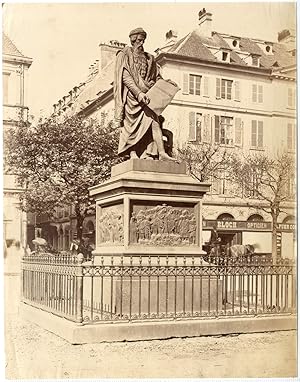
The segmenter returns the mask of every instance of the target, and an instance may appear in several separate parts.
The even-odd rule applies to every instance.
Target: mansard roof
[[[211,37],[206,37],[200,34],[198,30],[194,30],[179,40],[169,47],[164,47],[158,55],[158,58],[165,53],[170,57],[178,57],[179,61],[185,57],[197,60],[215,63],[223,63],[213,54],[220,50],[224,50],[230,54],[230,62],[225,64],[231,66],[236,66],[241,70],[249,68],[253,68],[244,61],[245,56],[256,55],[260,57],[260,67],[255,67],[255,71],[260,70],[270,74],[274,72],[278,75],[277,70],[290,66],[294,66],[296,62],[292,54],[287,51],[286,47],[282,44],[243,37],[230,36],[212,31]],[[111,60],[105,67],[89,75],[87,79],[78,86],[79,90],[71,100],[65,104],[66,107],[71,106],[73,113],[79,113],[97,106],[101,99],[112,93],[113,82],[114,60]],[[231,38],[239,40],[239,49],[235,49],[227,43]],[[272,46],[272,54],[266,54],[260,47],[269,44]],[[281,73],[279,75],[292,78],[292,74]]]
[[[83,89],[76,100],[76,105],[74,111],[76,114],[84,109],[94,101],[98,99],[103,93],[112,88],[113,75],[114,67],[114,59],[107,64],[105,68],[104,68],[93,77],[89,80],[87,80]]]
[[[5,33],[2,33],[2,52],[3,54],[12,55],[16,56],[25,57],[18,49],[14,43],[11,40]]]
[[[8,36],[4,33],[2,33],[2,60],[8,62],[13,63],[20,63],[24,64],[28,67],[31,65],[33,60],[31,58],[24,56]]]
[[[272,54],[266,54],[261,48],[259,44],[260,40],[242,37],[236,37],[239,41],[239,50],[235,50],[228,44],[224,38],[226,35],[213,31],[211,37],[206,37],[200,34],[197,29],[190,33],[178,41],[168,49],[164,49],[164,52],[176,55],[183,56],[206,61],[218,62],[217,58],[213,53],[214,50],[219,49],[224,49],[230,52],[230,63],[245,66],[247,66],[246,62],[242,59],[242,54],[247,53],[251,55],[258,55],[260,58],[260,68],[272,69],[274,64],[282,67],[295,64],[295,58],[287,50],[283,44],[270,42],[269,44],[272,45]],[[265,41],[261,41],[262,45]],[[238,54],[240,50],[241,55]]]

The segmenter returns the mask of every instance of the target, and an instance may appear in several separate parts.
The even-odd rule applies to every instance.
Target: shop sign
[[[287,231],[291,232],[296,230],[296,224],[286,223],[279,223],[277,226],[279,231]]]
[[[211,230],[216,224],[218,230],[244,231],[259,231],[268,232],[272,231],[272,222],[256,221],[247,221],[225,220],[203,220],[203,229]],[[284,231],[293,232],[296,228],[295,224],[284,223],[280,223],[278,226],[278,231]]]
[[[203,220],[203,229],[211,229],[216,224],[218,230],[245,231],[271,231],[272,226],[270,222],[254,221],[247,221],[225,220]]]

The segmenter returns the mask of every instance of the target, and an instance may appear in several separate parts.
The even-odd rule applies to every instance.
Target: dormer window
[[[259,67],[259,56],[253,55],[252,58],[252,66]]]
[[[265,53],[268,55],[273,54],[272,45],[268,44],[265,46]]]
[[[256,54],[248,54],[244,59],[244,61],[247,65],[255,67],[259,67],[260,65],[260,55]]]
[[[222,61],[227,62],[228,60],[228,52],[222,52]]]
[[[236,48],[238,47],[238,40],[234,40],[232,41],[232,45],[235,49]]]
[[[218,49],[218,48],[206,45],[206,46],[217,59],[219,61],[225,62],[229,63],[230,61],[230,55],[231,49],[224,48]]]

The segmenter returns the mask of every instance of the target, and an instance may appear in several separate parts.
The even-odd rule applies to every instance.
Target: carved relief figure
[[[173,246],[178,245],[196,245],[196,219],[193,209],[184,209],[181,207],[175,207],[164,204],[147,209],[142,209],[137,212],[133,212],[130,221],[130,240],[132,244],[165,245],[169,245]]]
[[[114,211],[110,210],[110,211],[105,212],[100,216],[98,224],[99,224],[99,243],[119,243],[123,242],[124,235],[123,228],[123,212]]]
[[[130,233],[130,241],[133,243],[137,243],[138,241],[137,221],[135,212],[133,212],[130,221],[130,229],[129,227]]]

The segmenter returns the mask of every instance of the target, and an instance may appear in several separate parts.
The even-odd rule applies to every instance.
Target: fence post
[[[20,302],[23,302],[24,300],[24,278],[25,280],[24,273],[24,259],[25,255],[23,255],[21,259],[21,263],[20,280]]]
[[[76,322],[81,323],[83,322],[83,266],[82,264],[84,260],[84,255],[80,252],[77,256],[77,260],[76,279],[76,299],[77,297],[76,306]]]

